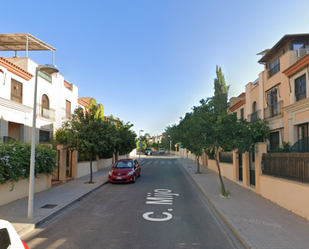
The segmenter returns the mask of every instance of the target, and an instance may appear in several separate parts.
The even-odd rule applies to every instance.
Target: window
[[[0,228],[0,248],[10,248],[11,244],[10,237],[7,229],[6,228],[2,228],[1,230]]]
[[[71,102],[67,100],[66,101],[66,118],[69,119],[70,118],[71,110]]]
[[[40,130],[39,139],[40,142],[48,142],[50,139],[50,133],[51,132],[47,131]]]
[[[252,105],[251,121],[249,122],[253,122],[257,121],[258,117],[257,104],[255,100],[252,104]]]
[[[267,67],[269,70],[269,76],[268,76],[269,78],[273,76],[275,74],[280,71],[280,57],[282,56],[283,52],[282,50],[275,58],[268,62]]]
[[[22,90],[22,85],[23,87],[22,83],[19,82],[13,79],[11,81],[11,100],[15,101],[19,103],[22,103],[22,95],[23,91]]]
[[[257,112],[257,104],[255,100],[252,105],[252,110],[253,114],[255,112]]]
[[[41,115],[44,117],[49,117],[49,99],[47,95],[43,94],[42,97],[42,108],[41,112],[42,111]]]
[[[295,79],[295,93],[296,101],[299,101],[306,98],[306,74],[303,75],[299,77],[300,78]]]
[[[275,88],[267,93],[267,100],[268,112],[266,116],[267,117],[273,117],[277,115],[278,115],[278,92],[277,88]]]
[[[244,109],[243,107],[240,111],[240,119],[244,119]]]
[[[279,148],[279,131],[275,132],[273,132],[269,134],[270,136],[269,135],[270,146],[270,150],[276,150],[277,148],[278,146]]]
[[[306,124],[302,124],[297,126],[298,134],[298,140],[302,139],[303,138],[308,137],[309,131],[309,125],[308,125],[309,123],[304,123]]]

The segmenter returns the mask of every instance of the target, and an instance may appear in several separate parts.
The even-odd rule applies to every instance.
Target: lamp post
[[[142,130],[139,130],[139,162],[140,160],[141,152],[141,148],[142,144],[141,146],[141,140],[140,135],[141,137],[140,133],[145,131],[143,130],[143,128]]]
[[[171,136],[169,134],[168,136],[170,139],[170,157],[171,155]]]
[[[36,106],[37,94],[37,90],[38,72],[41,71],[50,74],[50,75],[59,71],[54,65],[48,64],[44,64],[46,65],[39,65],[36,69],[35,78],[34,95],[33,114],[32,133],[31,150],[30,167],[29,182],[29,186],[28,207],[28,218],[33,218],[33,212],[34,192],[34,186],[35,166],[35,150],[36,130]]]

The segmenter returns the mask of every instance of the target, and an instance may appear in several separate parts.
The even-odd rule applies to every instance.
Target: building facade
[[[34,102],[34,90],[36,69],[39,65],[28,57],[21,57],[15,56],[7,58],[0,57],[0,137],[5,141],[12,139],[27,142],[31,142]],[[37,80],[36,119],[36,143],[48,141],[53,135],[56,129],[60,128],[64,120],[66,120],[78,105],[78,88],[74,85],[68,83],[60,73],[55,73],[52,75],[39,71]],[[29,34],[24,34],[30,37],[33,37]],[[10,38],[9,36],[4,38]]]
[[[259,74],[259,78],[253,82],[246,84],[245,100],[240,100],[238,96],[239,102],[245,102],[244,115],[249,122],[253,122],[259,119],[263,119],[269,121],[270,135],[268,143],[268,150],[275,150],[279,147],[283,147],[287,143],[292,146],[301,139],[308,136],[309,130],[308,126],[309,118],[309,100],[307,91],[308,87],[309,43],[309,34],[297,34],[293,35],[284,35],[272,48],[259,53],[263,56],[258,62],[264,66],[264,70]],[[231,97],[230,102],[230,112],[240,112],[239,107]],[[243,114],[237,114],[239,118]]]

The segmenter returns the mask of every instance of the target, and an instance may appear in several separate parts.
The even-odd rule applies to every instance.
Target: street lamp
[[[140,159],[141,153],[141,149],[142,143],[141,145],[141,140],[140,135],[141,137],[140,133],[145,131],[143,130],[143,128],[142,130],[139,130],[139,161]]]
[[[40,65],[36,68],[35,79],[34,94],[33,115],[32,131],[31,152],[30,167],[29,182],[29,186],[28,207],[28,218],[33,218],[33,210],[34,190],[34,185],[35,165],[35,150],[36,130],[36,110],[37,90],[38,71],[44,72],[51,75],[51,74],[59,72],[59,71],[54,65],[48,64],[44,64],[46,65]]]
[[[169,134],[168,136],[170,139],[170,157],[171,155],[171,136]]]

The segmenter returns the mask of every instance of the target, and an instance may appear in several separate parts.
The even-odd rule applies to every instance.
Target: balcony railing
[[[51,83],[52,83],[52,79],[51,75],[48,74],[44,72],[40,71],[38,71],[38,75],[47,81]]]
[[[259,111],[254,112],[250,114],[249,114],[247,118],[249,122],[255,122],[259,119],[261,118],[261,110],[257,110]]]
[[[280,71],[280,63],[274,66],[274,67],[269,70],[269,78],[273,76],[275,74]]]
[[[37,115],[40,117],[46,118],[54,121],[55,119],[55,109],[54,109],[47,107],[43,107],[43,106],[39,104],[38,106]]]
[[[276,102],[269,106],[264,109],[264,118],[267,119],[272,118],[277,116],[282,115],[282,107],[283,101],[278,101],[280,102]]]

